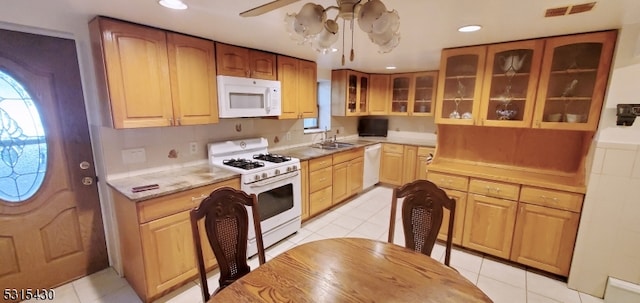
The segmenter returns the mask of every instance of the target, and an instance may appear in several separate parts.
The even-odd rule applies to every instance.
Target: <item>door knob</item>
[[[79,165],[82,170],[90,169],[91,165],[88,161],[82,161]]]

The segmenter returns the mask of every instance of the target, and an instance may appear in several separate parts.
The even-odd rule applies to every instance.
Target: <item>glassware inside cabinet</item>
[[[598,68],[602,50],[602,43],[578,43],[558,47],[554,50],[545,103],[543,121],[550,122],[587,123],[595,85],[597,80]]]
[[[368,91],[368,78],[366,77],[361,77],[360,80],[360,92],[359,109],[360,113],[367,113],[368,111],[367,101]]]
[[[418,75],[415,79],[414,96],[414,100],[413,113],[430,113],[432,110],[432,106],[434,90],[435,77],[431,75]]]
[[[442,104],[442,118],[457,119],[473,119],[473,110],[474,96],[477,78],[476,75],[478,67],[479,56],[475,54],[452,56],[447,59],[444,89],[444,96]]]
[[[511,120],[522,121],[527,97],[528,86],[531,75],[533,53],[533,49],[513,49],[495,53],[494,55],[491,76],[490,96],[489,94],[487,117],[483,117],[488,120]],[[533,100],[528,101],[533,103]]]
[[[406,76],[402,76],[393,78],[392,83],[392,101],[391,112],[407,112],[408,104],[409,100],[410,82],[410,77]]]
[[[348,108],[349,112],[355,112],[356,110],[357,95],[358,79],[357,75],[352,74],[348,74]]]

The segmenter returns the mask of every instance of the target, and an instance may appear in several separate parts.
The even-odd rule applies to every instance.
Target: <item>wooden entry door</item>
[[[0,285],[5,289],[47,288],[57,286],[107,267],[108,262],[102,218],[95,177],[95,172],[75,44],[73,40],[29,34],[0,29]],[[21,104],[29,104],[38,111],[27,112],[15,110]],[[28,160],[35,147],[37,153],[32,162]],[[40,135],[34,135],[37,131],[40,122]]]

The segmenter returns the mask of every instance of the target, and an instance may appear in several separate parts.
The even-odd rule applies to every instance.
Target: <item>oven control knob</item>
[[[298,169],[297,166],[298,165],[293,165],[292,167],[292,171],[296,171]]]
[[[262,173],[261,177],[263,178],[261,179],[266,179],[267,177],[267,173]]]
[[[260,176],[259,175],[255,175],[254,177],[255,181],[256,181],[260,180]]]
[[[275,170],[275,175],[279,175],[280,174],[280,170],[278,169]]]

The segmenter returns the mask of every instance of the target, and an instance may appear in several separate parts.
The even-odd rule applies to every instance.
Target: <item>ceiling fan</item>
[[[300,0],[276,0],[265,4],[248,10],[240,13],[240,16],[245,17],[252,17],[261,15],[293,3]]]
[[[353,29],[356,21],[363,32],[367,33],[371,41],[379,47],[379,53],[388,53],[398,45],[400,39],[399,26],[400,20],[397,10],[388,11],[386,7],[381,0],[336,0],[336,6],[325,7],[311,2],[306,3],[298,13],[287,14],[285,18],[285,27],[291,38],[301,44],[310,44],[312,48],[321,53],[325,53],[338,50],[332,46],[338,39],[339,26],[337,22],[339,17],[343,19],[343,49],[342,64],[344,65],[344,40],[345,23],[349,21],[351,32],[351,53],[350,58],[352,62],[354,57],[353,42]],[[242,17],[258,16],[300,0],[276,0],[240,13]],[[328,11],[336,12],[335,17],[330,19],[327,15]]]

